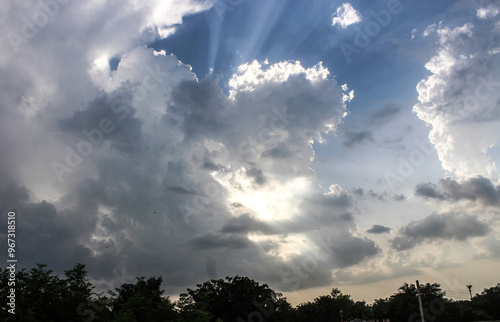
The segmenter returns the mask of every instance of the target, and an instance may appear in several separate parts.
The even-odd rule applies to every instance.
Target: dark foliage
[[[187,322],[298,321],[341,321],[341,311],[345,321],[391,318],[392,322],[420,321],[420,317],[416,285],[404,283],[393,296],[383,299],[378,299],[371,305],[367,305],[364,301],[356,302],[335,287],[330,294],[322,296],[293,308],[281,294],[271,289],[268,285],[259,283],[246,277],[237,276],[208,281],[180,295],[179,301],[172,303],[161,288],[162,277],[147,279],[143,277],[138,278],[135,284],[126,283],[105,295],[93,292],[94,288],[88,279],[84,264],[78,263],[72,269],[65,271],[63,277],[56,275],[44,265],[40,264],[30,270],[23,269],[15,274],[15,286],[9,284],[10,273],[7,268],[0,270],[0,295],[4,300],[0,312],[0,321],[24,321],[65,322],[96,321],[152,322],[163,321]],[[446,298],[439,284],[430,284],[421,285],[422,302],[426,321],[458,321],[500,320],[500,284],[485,290],[466,301],[454,301]],[[9,313],[8,298],[11,288],[15,288],[15,315]]]

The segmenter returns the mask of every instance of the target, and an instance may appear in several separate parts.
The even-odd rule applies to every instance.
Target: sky
[[[500,282],[500,177],[500,4],[496,1],[376,0],[372,1],[224,0],[92,0],[86,1],[46,0],[38,2],[10,2],[1,6],[0,65],[0,195],[2,259],[7,257],[7,212],[16,211],[16,253],[19,268],[43,263],[59,274],[80,262],[86,264],[90,279],[99,291],[134,282],[136,276],[163,276],[165,294],[174,296],[210,279],[236,275],[247,276],[280,291],[295,305],[329,293],[335,286],[359,301],[390,297],[404,282],[438,283],[454,299],[468,298],[467,283],[475,294]]]

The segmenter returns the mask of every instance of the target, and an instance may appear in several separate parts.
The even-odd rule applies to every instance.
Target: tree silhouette
[[[261,321],[288,321],[287,314],[292,310],[291,306],[281,294],[274,291],[265,284],[260,285],[259,283],[247,277],[235,276],[217,280],[213,279],[202,284],[198,284],[196,290],[188,289],[188,292],[181,294],[179,304],[183,321],[186,319],[201,316],[201,312],[205,312],[206,321],[216,321],[220,319],[222,321],[246,321],[250,318],[254,317]]]
[[[346,321],[357,318],[366,319],[370,318],[370,308],[364,301],[358,302],[354,302],[349,296],[342,293],[338,288],[334,288],[329,295],[317,297],[314,301],[301,304],[297,307],[296,312],[295,321],[341,321],[340,312],[342,310],[344,317]]]
[[[340,321],[340,309],[346,321],[356,319],[372,319],[371,309],[375,318],[379,320],[389,317],[391,321],[420,321],[416,286],[412,284],[403,284],[396,293],[387,298],[375,300],[374,305],[368,305],[363,301],[354,302],[349,295],[344,294],[336,287],[327,295],[322,295],[309,302],[303,303],[293,308],[281,294],[247,277],[238,276],[208,281],[180,295],[180,300],[173,304],[161,288],[162,277],[152,278],[138,277],[135,284],[124,283],[113,291],[108,291],[108,297],[94,292],[94,287],[89,281],[84,264],[78,263],[72,269],[64,271],[63,276],[55,275],[46,265],[38,264],[30,270],[22,269],[16,273],[16,306],[15,315],[8,313],[9,307],[5,301],[0,307],[0,321],[44,321],[98,322],[102,321],[121,322],[161,322],[166,321],[187,322],[280,321],[286,322],[319,321]],[[500,283],[464,301],[454,301],[447,299],[439,284],[427,284],[421,286],[421,291],[425,320],[434,322],[449,321],[459,322],[489,320],[500,320]],[[7,269],[0,269],[0,296],[6,300],[10,290],[9,282],[10,273]],[[472,285],[467,285],[470,295]]]
[[[172,303],[168,297],[162,297],[163,292],[161,285],[163,281],[161,276],[157,278],[150,278],[146,280],[145,277],[136,278],[137,280],[136,284],[131,284],[127,283],[123,284],[113,292],[109,292],[114,298],[112,306],[112,310],[114,317],[114,321],[173,321],[177,320],[177,314]]]
[[[53,274],[52,270],[46,268],[47,265],[40,264],[28,271],[24,269],[17,272],[15,289],[16,297],[16,306],[15,315],[9,313],[3,306],[0,312],[0,321],[86,321],[90,318],[95,321],[102,321],[102,317],[106,320],[106,311],[105,304],[101,303],[98,294],[93,292],[93,286],[89,283],[84,264],[79,263],[73,268],[64,272],[65,279]],[[7,283],[10,272],[6,269],[0,272],[0,278],[1,286],[0,293],[5,300],[10,288]],[[101,316],[97,315],[101,311]]]

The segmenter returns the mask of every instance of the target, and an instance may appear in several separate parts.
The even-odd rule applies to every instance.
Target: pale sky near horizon
[[[32,3],[9,2],[0,8],[2,33],[0,37],[0,175],[1,245],[6,245],[7,211],[14,209],[17,215],[17,253],[20,268],[45,263],[58,274],[79,262],[86,263],[92,282],[101,290],[133,282],[135,276],[163,276],[166,294],[175,296],[208,279],[237,275],[247,276],[284,293],[293,305],[328,294],[333,287],[366,302],[392,295],[404,282],[439,283],[452,299],[468,299],[466,284],[472,284],[474,294],[499,282],[500,263],[500,4],[496,1],[377,0],[373,1],[217,0],[94,0],[88,1],[46,0]]]

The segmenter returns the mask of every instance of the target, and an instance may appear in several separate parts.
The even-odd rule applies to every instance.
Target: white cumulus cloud
[[[429,76],[418,83],[419,103],[414,106],[414,113],[432,127],[429,137],[436,148],[443,168],[453,174],[464,177],[479,175],[493,178],[498,175],[495,160],[488,150],[500,143],[500,126],[499,99],[500,76],[492,67],[499,62],[498,52],[493,50],[500,39],[500,34],[491,23],[477,28],[471,22],[454,28],[439,26],[436,30],[439,48],[434,56],[426,63],[425,68],[430,72]]]
[[[332,26],[338,25],[345,28],[350,25],[358,23],[361,21],[361,16],[353,7],[350,3],[345,3],[337,8],[332,20]]]

